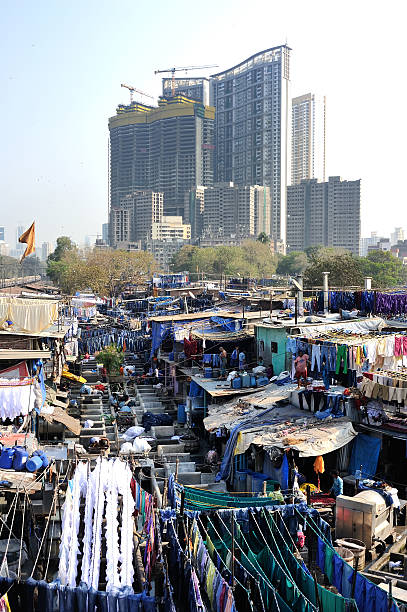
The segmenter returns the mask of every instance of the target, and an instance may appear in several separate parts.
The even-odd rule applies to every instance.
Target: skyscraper
[[[320,100],[316,95],[309,93],[292,99],[291,167],[291,185],[298,184],[304,179],[318,178],[325,182],[326,105],[325,97]]]
[[[290,49],[287,45],[281,45],[257,53],[232,68],[211,76],[211,103],[216,107],[215,128],[215,176],[217,182],[233,182],[238,185],[262,185],[269,186],[271,190],[272,212],[272,236],[286,241],[286,190],[290,177],[291,138]]]
[[[1,227],[0,228],[0,241],[5,241],[5,227],[3,226]]]
[[[360,180],[352,181],[346,181],[337,177],[329,177],[328,182],[320,182],[316,179],[302,180],[300,184],[289,186],[287,190],[287,250],[292,251],[302,251],[311,246],[323,246],[344,248],[356,255],[359,255],[360,233]]]
[[[180,94],[190,99],[198,101],[205,105],[209,105],[209,88],[210,80],[205,77],[187,77],[183,78],[174,78],[174,92],[176,96]],[[162,78],[162,92],[164,97],[168,98],[172,97],[172,87],[173,83],[172,78]]]
[[[213,181],[213,145],[214,109],[181,96],[177,96],[171,100],[161,99],[158,108],[148,107],[137,103],[129,106],[118,106],[117,115],[109,119],[110,141],[110,208],[119,207],[121,198],[138,190],[150,189],[164,194],[164,214],[169,215],[184,215],[184,194],[196,185],[211,185]]]

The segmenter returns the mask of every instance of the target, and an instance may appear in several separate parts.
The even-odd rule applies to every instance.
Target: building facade
[[[178,95],[169,100],[161,98],[158,108],[150,107],[135,103],[129,106],[119,106],[116,115],[109,120],[110,142],[110,209],[119,207],[121,198],[138,190],[150,190],[163,193],[164,201],[164,211],[166,215],[184,215],[184,194],[197,185],[213,185],[214,123],[215,109]]]
[[[181,95],[193,100],[200,102],[205,105],[209,105],[209,94],[210,80],[205,77],[192,77],[190,78],[187,77],[183,78],[175,78],[174,81],[170,78],[162,78],[162,94],[164,98],[168,98],[172,97],[173,84],[174,82],[174,91],[175,95]]]
[[[324,246],[347,249],[355,255],[359,255],[360,237],[360,180],[352,181],[346,181],[338,177],[329,177],[328,182],[320,182],[316,179],[304,180],[299,184],[287,187],[287,251],[302,251],[311,246]]]
[[[216,182],[233,182],[238,185],[260,185],[270,187],[272,206],[272,236],[285,241],[286,233],[286,189],[290,179],[291,135],[290,58],[290,48],[285,44],[258,53],[237,65],[211,77],[211,103],[216,108],[215,131],[216,152],[215,156]]]
[[[118,206],[111,209],[110,216],[111,238],[111,246],[122,248],[125,243],[139,243],[143,244],[152,237],[152,228],[153,224],[161,222],[163,215],[163,194],[155,192],[151,190],[139,190],[122,197]]]
[[[5,241],[5,228],[6,227],[2,226],[0,228],[0,241]]]
[[[247,238],[255,238],[263,232],[269,235],[271,230],[271,203],[270,188],[261,186],[242,186],[236,185],[232,182],[220,183],[200,191],[194,190],[192,197],[199,204],[195,206],[194,219],[200,214],[200,220],[195,222],[195,226],[202,227],[201,238],[206,243],[220,244],[222,241],[238,243]]]
[[[326,98],[319,99],[315,94],[309,93],[292,99],[291,153],[291,185],[299,184],[303,180],[320,176],[325,182],[326,134]]]
[[[48,257],[51,253],[53,249],[52,248],[52,244],[49,242],[43,242],[41,248],[41,260],[43,261],[47,261]]]

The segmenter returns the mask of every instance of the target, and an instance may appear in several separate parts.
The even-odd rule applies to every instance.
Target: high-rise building
[[[210,80],[205,77],[192,77],[190,78],[187,77],[183,78],[175,78],[174,81],[170,78],[162,78],[162,89],[163,97],[168,98],[172,97],[173,85],[174,83],[174,95],[178,95],[180,94],[190,99],[200,102],[205,105],[209,105],[209,92]]]
[[[41,248],[41,259],[42,261],[46,261],[49,255],[51,254],[52,250],[52,246],[50,242],[43,242]]]
[[[151,190],[164,194],[164,211],[166,215],[183,215],[185,193],[197,185],[211,185],[213,181],[213,159],[214,109],[181,96],[175,96],[172,100],[161,99],[158,108],[154,108],[135,103],[129,106],[118,106],[117,115],[109,119],[110,141],[110,209],[118,207],[122,197],[139,190]]]
[[[352,181],[346,181],[338,177],[329,177],[328,182],[320,182],[316,179],[304,180],[299,184],[287,187],[287,251],[302,251],[311,246],[323,246],[344,248],[356,255],[359,255],[360,235],[360,180]]]
[[[6,227],[2,226],[0,228],[0,241],[5,241],[5,228]]]
[[[290,179],[291,135],[290,58],[290,48],[286,45],[281,45],[259,52],[235,66],[211,77],[211,103],[216,107],[215,130],[215,166],[217,182],[233,182],[237,185],[260,185],[269,186],[271,190],[272,212],[272,232],[273,238],[286,240],[286,189]]]
[[[292,99],[291,157],[291,185],[299,184],[301,180],[314,178],[319,176],[325,182],[326,120],[326,98],[320,99],[314,94],[309,93]]]
[[[107,245],[109,244],[109,223],[105,223],[103,224],[102,225],[102,238],[103,242]]]
[[[111,239],[111,246],[123,248],[125,243],[135,243],[139,242],[143,244],[152,237],[152,227],[154,223],[160,223],[163,216],[163,194],[154,192],[150,190],[140,190],[132,193],[121,198],[120,202],[118,207],[112,208],[110,215]]]
[[[204,195],[207,187],[198,186],[186,193],[184,205],[184,219],[185,223],[189,223],[191,227],[191,237],[193,241],[201,237],[203,228]]]
[[[269,235],[271,223],[270,218],[271,211],[270,194],[270,188],[261,186],[240,186],[230,182],[218,184],[204,189],[199,187],[189,193],[190,202],[195,202],[195,208],[192,214],[195,227],[202,227],[201,235],[206,244],[212,241],[215,245],[223,240],[230,243],[230,239],[237,243],[246,238],[254,238],[263,232]]]
[[[397,245],[400,242],[404,241],[404,229],[401,227],[396,227],[394,231],[394,232],[391,233],[390,238],[391,246]]]

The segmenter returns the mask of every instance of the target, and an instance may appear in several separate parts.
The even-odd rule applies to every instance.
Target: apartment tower
[[[323,246],[344,248],[356,255],[359,255],[360,233],[360,180],[346,181],[337,176],[329,177],[328,182],[320,182],[316,179],[303,180],[298,184],[287,187],[287,251],[302,251],[311,246]]]
[[[291,184],[295,185],[306,179],[318,178],[325,182],[326,136],[326,101],[325,97],[321,99],[313,94],[309,93],[292,99],[292,120],[291,143]]]
[[[285,242],[286,232],[286,189],[290,179],[291,133],[290,60],[290,48],[286,45],[281,45],[259,52],[228,70],[212,75],[211,80],[211,103],[216,108],[215,127],[215,181],[224,183],[232,181],[235,185],[258,185],[270,187],[272,207],[272,236]]]

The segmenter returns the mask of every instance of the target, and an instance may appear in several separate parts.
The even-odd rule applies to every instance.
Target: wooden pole
[[[232,509],[231,514],[231,562],[232,566],[231,569],[232,583],[231,581],[232,591],[236,590],[235,589],[235,573],[234,569],[235,569],[234,563],[235,551],[235,535],[234,514]]]
[[[178,480],[179,461],[179,457],[176,458],[175,476],[175,482],[179,481]]]

